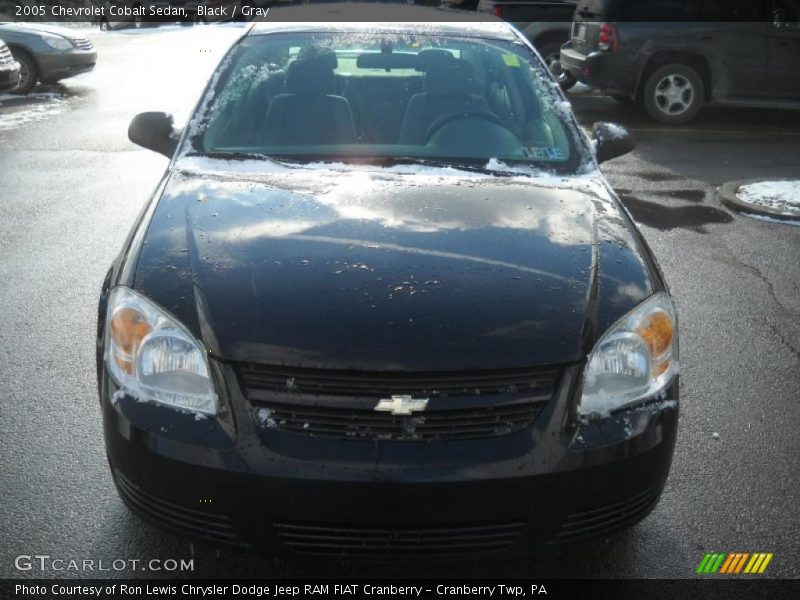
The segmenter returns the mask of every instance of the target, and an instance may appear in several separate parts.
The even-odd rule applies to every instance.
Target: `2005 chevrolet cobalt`
[[[658,501],[671,463],[678,418],[678,342],[676,310],[648,247],[598,169],[598,163],[631,150],[630,134],[616,124],[600,123],[584,134],[546,66],[518,31],[499,23],[261,24],[247,31],[223,59],[185,129],[177,131],[165,113],[142,113],[130,124],[129,137],[173,159],[106,278],[99,306],[97,364],[107,452],[119,494],[132,511],[157,525],[215,543],[230,543],[267,551],[367,557],[510,553],[588,539],[630,526],[648,514]]]

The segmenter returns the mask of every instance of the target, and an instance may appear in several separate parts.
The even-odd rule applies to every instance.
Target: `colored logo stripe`
[[[733,553],[729,554],[728,558],[720,571],[723,574],[732,574],[740,572],[743,567],[746,560],[749,556],[749,553]]]
[[[713,574],[717,573],[724,574],[762,574],[773,557],[773,553],[706,553],[697,568],[696,573],[701,574]]]
[[[726,557],[726,553],[715,553],[711,554],[707,553],[704,557],[697,569],[697,573],[701,573],[708,574],[717,572]]]

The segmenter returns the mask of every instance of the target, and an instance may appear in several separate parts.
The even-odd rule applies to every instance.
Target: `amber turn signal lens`
[[[656,312],[647,316],[637,332],[646,342],[651,355],[654,360],[652,367],[652,376],[657,377],[664,373],[669,368],[670,362],[669,357],[666,356],[670,349],[672,344],[674,332],[674,325],[670,316],[663,312]],[[658,360],[665,358],[667,360]]]
[[[652,357],[658,359],[668,352],[672,343],[674,330],[674,326],[671,318],[665,312],[654,312],[646,317],[637,332],[644,339],[648,346]]]
[[[152,331],[152,327],[143,314],[136,309],[124,307],[116,311],[112,317],[110,324],[111,339],[115,346],[114,358],[120,369],[129,374],[133,374],[133,363],[132,358],[144,338]]]

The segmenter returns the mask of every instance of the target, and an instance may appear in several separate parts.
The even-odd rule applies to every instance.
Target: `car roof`
[[[250,31],[249,35],[259,35],[288,32],[349,32],[427,35],[446,35],[460,37],[486,38],[513,41],[518,39],[517,34],[509,24],[491,15],[461,11],[449,11],[405,5],[367,4],[334,4],[284,8],[269,11],[268,21],[256,23]]]

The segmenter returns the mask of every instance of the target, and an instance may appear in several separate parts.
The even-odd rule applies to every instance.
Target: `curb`
[[[775,210],[765,207],[756,205],[743,201],[737,196],[737,192],[740,187],[750,184],[765,181],[764,177],[757,179],[749,179],[727,182],[720,186],[717,190],[717,195],[720,202],[727,207],[741,213],[768,217],[774,219],[792,222],[796,222],[800,221],[800,215],[787,215]],[[792,179],[782,178],[768,179],[771,181],[792,181]]]

